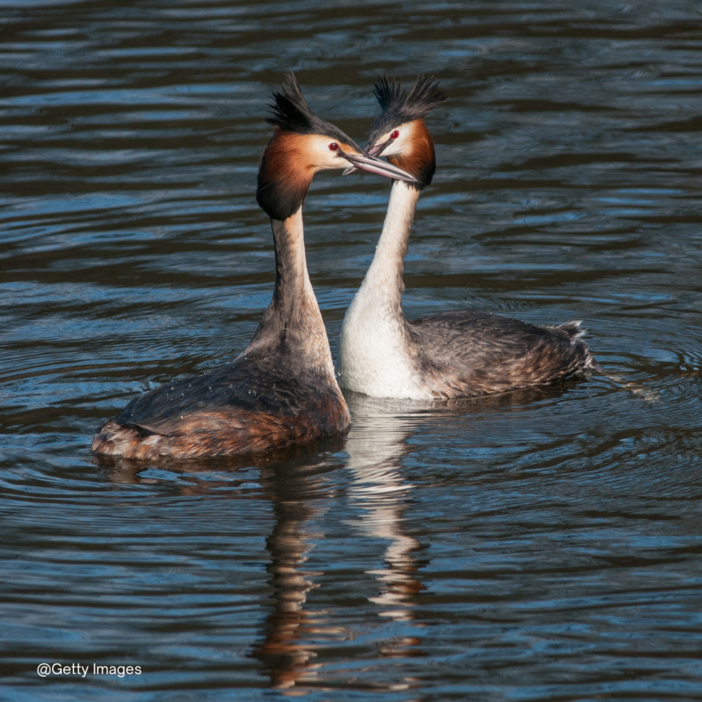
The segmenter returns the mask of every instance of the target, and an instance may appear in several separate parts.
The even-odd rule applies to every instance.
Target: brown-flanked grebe
[[[370,155],[387,157],[389,162],[414,175],[416,183],[396,181],[392,187],[388,209],[382,232],[372,263],[344,319],[341,334],[339,373],[340,386],[372,396],[418,399],[442,399],[498,393],[544,384],[565,377],[585,374],[597,366],[582,336],[580,322],[571,321],[554,327],[542,327],[495,315],[475,312],[449,312],[409,322],[402,311],[403,267],[420,190],[430,184],[435,171],[435,149],[423,117],[447,99],[432,77],[420,76],[408,96],[397,82],[381,78],[375,85],[375,94],[382,111],[372,124],[367,150]]]
[[[293,74],[288,75],[282,91],[274,94],[273,116],[267,121],[275,126],[274,135],[263,152],[258,175],[257,202],[270,217],[274,242],[276,270],[273,298],[249,345],[233,362],[201,376],[173,381],[132,400],[117,418],[107,421],[98,431],[92,442],[93,453],[136,459],[174,458],[179,459],[246,454],[310,442],[345,431],[350,421],[348,409],[337,382],[325,327],[307,272],[303,232],[302,206],[314,175],[319,170],[343,169],[351,165],[392,178],[414,178],[396,167],[367,155],[338,128],[314,115],[305,100]]]

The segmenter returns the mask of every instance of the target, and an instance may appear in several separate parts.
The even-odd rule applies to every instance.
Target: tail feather
[[[581,349],[582,353],[582,360],[580,366],[581,370],[589,372],[603,373],[603,370],[594,358],[586,342],[582,341],[587,332],[582,326],[582,320],[571,320],[551,328],[565,333],[570,340],[572,345]]]
[[[114,420],[110,420],[101,427],[93,438],[92,447],[92,452],[107,455],[119,455],[130,456],[142,442],[155,433],[137,425],[131,424],[121,424]]]
[[[586,334],[586,330],[581,328],[582,320],[572,320],[557,326],[556,328],[568,334],[572,338],[581,338]]]

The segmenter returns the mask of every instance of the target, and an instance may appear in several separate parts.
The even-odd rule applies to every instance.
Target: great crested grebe
[[[176,380],[132,400],[117,418],[109,420],[99,429],[92,442],[93,453],[136,459],[173,458],[183,459],[253,453],[312,441],[346,430],[351,417],[336,380],[326,331],[307,271],[303,233],[302,206],[315,172],[353,166],[388,177],[414,179],[402,170],[366,154],[337,127],[317,117],[308,106],[293,74],[289,74],[282,90],[274,94],[273,115],[267,121],[275,126],[274,135],[263,152],[258,173],[257,202],[270,217],[274,242],[276,270],[274,295],[253,337],[243,353],[231,363],[199,377]]]
[[[442,399],[498,393],[547,383],[553,380],[586,373],[597,366],[587,346],[581,338],[580,322],[572,321],[553,327],[542,327],[495,315],[475,312],[449,312],[409,322],[402,311],[403,266],[420,191],[430,184],[435,171],[435,150],[423,118],[447,98],[432,77],[420,76],[408,96],[396,80],[379,79],[373,90],[383,112],[372,123],[367,151],[370,155],[387,157],[389,162],[414,175],[416,182],[395,182],[392,186],[388,209],[381,236],[372,262],[360,288],[345,315],[341,333],[339,375],[341,386],[370,396],[418,399]]]

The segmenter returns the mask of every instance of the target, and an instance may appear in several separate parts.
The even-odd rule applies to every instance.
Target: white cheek
[[[383,151],[381,155],[382,156],[399,155],[402,151],[402,139],[398,139],[391,142]]]
[[[336,153],[328,149],[328,145],[316,150],[313,156],[313,160],[316,170],[324,170],[331,169],[336,167],[335,161],[337,158]]]
[[[327,151],[327,152],[324,168],[327,169],[334,169],[345,168],[348,163],[344,158],[339,156],[338,153],[330,150]]]

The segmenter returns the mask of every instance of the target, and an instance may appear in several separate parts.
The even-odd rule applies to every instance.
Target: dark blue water
[[[310,701],[579,700],[702,700],[702,117],[702,14],[697,2],[402,2],[66,1],[0,0],[0,627],[1,700],[261,700],[303,695]],[[370,87],[378,74],[435,72],[451,100],[427,119],[437,146],[438,176],[422,196],[407,263],[405,308],[409,317],[452,309],[480,309],[544,324],[582,318],[595,356],[610,376],[499,397],[434,406],[349,396],[353,425],[348,437],[313,448],[244,460],[101,466],[88,452],[94,429],[140,392],[183,374],[202,372],[228,361],[245,346],[270,299],[274,272],[270,226],[253,198],[259,156],[270,134],[265,107],[287,70],[294,70],[313,108],[363,144],[376,110]],[[324,174],[316,179],[305,206],[308,263],[335,355],[341,319],[370,262],[387,203],[388,184],[377,179]],[[41,662],[69,667],[69,672],[36,673]]]

